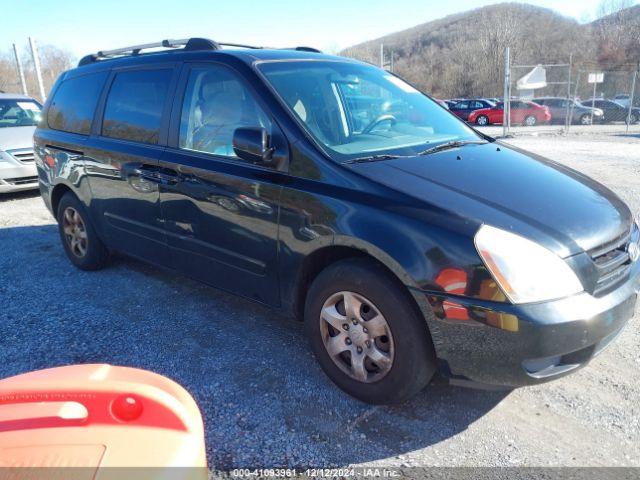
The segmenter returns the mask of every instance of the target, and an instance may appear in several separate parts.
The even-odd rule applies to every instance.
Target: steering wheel
[[[383,114],[378,117],[369,123],[362,131],[362,133],[367,134],[371,132],[375,127],[384,122],[389,122],[393,127],[397,122],[397,118],[390,114]]]

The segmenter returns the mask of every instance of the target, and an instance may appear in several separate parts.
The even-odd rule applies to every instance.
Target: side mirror
[[[232,142],[234,151],[239,158],[252,163],[266,165],[271,165],[273,162],[273,154],[276,148],[269,146],[269,136],[266,129],[259,127],[242,127],[235,129]]]

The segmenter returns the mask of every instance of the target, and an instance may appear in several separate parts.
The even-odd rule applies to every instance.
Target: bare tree
[[[70,52],[51,45],[42,45],[38,47],[45,92],[49,92],[58,76],[64,71],[72,67],[73,56]],[[14,55],[12,51],[0,52],[0,90],[17,93],[21,91],[20,82]],[[22,53],[21,58],[24,69],[28,92],[34,97],[39,98],[37,94],[38,90],[37,81],[30,50],[26,46],[21,49]]]
[[[597,11],[597,17],[600,18],[606,17],[620,12],[624,10],[632,7],[634,3],[633,0],[601,0],[598,6]]]
[[[595,23],[595,33],[598,38],[600,46],[598,60],[603,63],[616,65],[630,61],[635,62],[640,61],[640,17],[638,13],[640,7],[633,7],[632,0],[602,0],[598,8],[598,19]]]
[[[0,90],[12,93],[21,93],[21,87],[15,57],[13,51],[0,51]]]

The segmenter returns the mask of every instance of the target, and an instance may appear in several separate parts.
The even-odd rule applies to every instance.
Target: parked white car
[[[40,119],[41,105],[30,97],[18,94],[0,93],[0,193],[32,189],[38,188],[38,183],[33,151],[33,136],[36,126]]]

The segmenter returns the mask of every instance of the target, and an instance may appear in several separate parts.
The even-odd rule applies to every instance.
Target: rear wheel
[[[481,115],[476,118],[476,124],[480,126],[485,126],[489,124],[489,120],[487,116],[485,115]]]
[[[523,124],[526,126],[532,126],[536,125],[537,121],[536,117],[532,115],[528,115],[530,116],[525,117]]]
[[[413,306],[411,297],[401,285],[382,268],[365,260],[358,259],[343,261],[330,266],[315,279],[308,293],[305,308],[305,327],[312,349],[322,368],[335,384],[351,395],[365,402],[376,404],[394,403],[407,399],[424,388],[432,377],[436,369],[435,356],[425,321]]]
[[[68,258],[75,266],[83,270],[96,270],[102,268],[106,263],[109,257],[109,253],[107,249],[98,237],[84,206],[73,193],[69,192],[62,197],[58,206],[57,216],[59,232],[62,243]]]
[[[634,124],[638,122],[638,116],[635,114],[631,114],[629,118],[629,122],[630,124]]]

